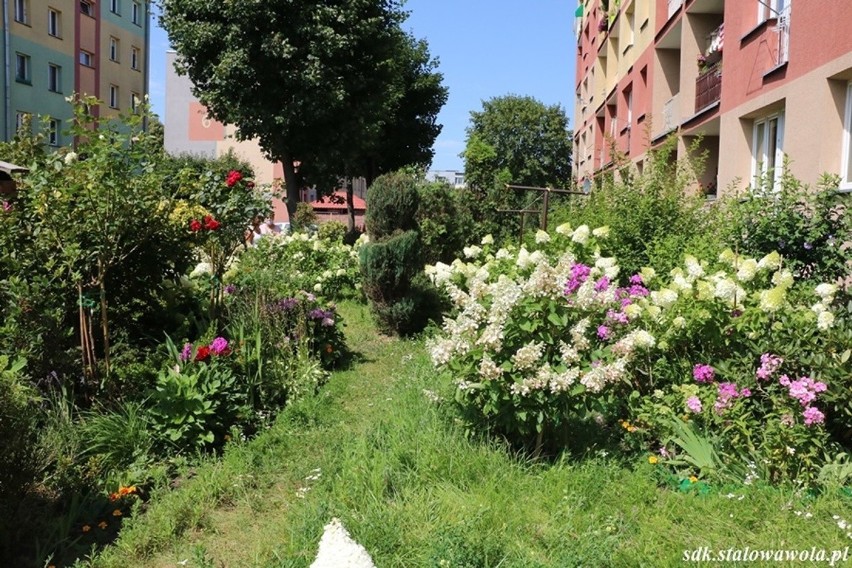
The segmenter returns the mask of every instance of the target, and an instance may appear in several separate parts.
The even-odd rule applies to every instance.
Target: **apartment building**
[[[845,0],[611,0],[589,0],[578,6],[576,28],[578,39],[574,155],[576,176],[581,183],[612,167],[616,152],[627,156],[641,170],[646,152],[673,134],[679,135],[678,157],[684,156],[695,143],[708,157],[699,182],[701,190],[711,197],[719,193],[748,191],[764,175],[772,185],[786,157],[793,175],[813,185],[824,172],[841,175],[843,189],[852,190],[852,35],[846,32],[852,23],[852,6]]]
[[[134,109],[148,92],[149,16],[149,0],[3,0],[1,27],[4,41],[0,45],[5,71],[0,78],[5,96],[4,111],[0,117],[0,134],[3,140],[11,140],[27,115],[33,117],[34,128],[41,128],[39,117],[48,117],[46,138],[52,147],[73,142],[64,132],[66,121],[72,117],[72,109],[65,98],[74,93],[92,95],[103,101],[102,107],[94,110],[101,116],[111,116]]]

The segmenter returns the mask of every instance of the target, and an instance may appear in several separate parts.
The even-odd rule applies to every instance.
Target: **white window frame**
[[[852,169],[852,158],[850,158],[850,152],[852,152],[852,82],[847,83],[845,111],[844,115],[842,148],[841,167],[840,177],[841,176],[840,190],[845,191],[852,191],[852,175],[850,175],[850,169]]]
[[[15,78],[17,82],[21,82],[27,84],[31,84],[32,80],[31,73],[31,59],[29,55],[18,52],[16,54],[16,59]]]
[[[135,92],[131,92],[130,101],[130,105],[131,111],[136,112],[137,108],[141,101],[139,94]]]
[[[61,66],[49,62],[48,67],[48,90],[57,93],[62,93],[61,72]]]
[[[115,14],[120,15],[120,0],[110,0],[110,11]]]
[[[115,85],[109,85],[109,107],[115,109],[119,109],[119,87]]]
[[[756,191],[763,189],[762,185],[763,179],[768,172],[771,163],[773,171],[773,185],[771,190],[775,192],[780,191],[781,176],[783,172],[784,156],[783,146],[784,134],[784,111],[779,111],[754,120],[753,129],[751,158],[752,178],[752,189]],[[768,127],[775,120],[775,148],[774,155],[770,156],[768,151],[769,147]],[[763,127],[762,134],[762,140],[758,140],[759,127]]]
[[[93,4],[88,0],[80,0],[80,11],[81,13],[90,17],[94,17],[95,13]]]
[[[48,124],[48,144],[51,146],[59,146],[61,122],[57,119],[50,118]]]
[[[31,113],[23,111],[17,111],[16,114],[16,133],[20,132],[24,126],[25,119],[31,118]],[[32,126],[30,121],[30,127]]]
[[[120,50],[120,43],[118,39],[114,37],[110,37],[109,44],[109,59],[114,62],[119,62]]]
[[[94,67],[94,54],[91,53],[85,50],[80,50],[79,55],[79,63],[87,67]]]
[[[757,6],[757,23],[759,24],[767,20],[777,18],[780,13],[791,3],[791,0],[756,0]]]
[[[131,9],[131,19],[133,23],[137,25],[141,25],[141,19],[140,15],[141,11],[141,4],[137,1],[133,1]]]
[[[53,8],[48,8],[48,34],[53,37],[57,38],[61,38],[61,12]]]
[[[131,49],[131,68],[138,71],[140,68],[139,63],[139,59],[140,51],[138,47],[133,46]]]
[[[15,0],[15,13],[14,18],[16,22],[29,25],[29,0]]]

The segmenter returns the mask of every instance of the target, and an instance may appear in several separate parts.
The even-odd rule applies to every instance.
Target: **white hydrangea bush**
[[[811,307],[791,301],[792,276],[776,252],[761,259],[743,258],[728,250],[712,263],[686,254],[683,265],[664,277],[647,267],[638,274],[621,274],[617,259],[605,252],[609,228],[571,227],[565,223],[549,234],[539,230],[531,248],[495,248],[492,238],[466,248],[462,259],[426,267],[427,276],[450,298],[454,310],[443,322],[442,331],[427,344],[435,367],[453,378],[457,400],[476,423],[526,443],[554,431],[570,420],[605,414],[608,408],[619,408],[631,392],[648,393],[681,378],[653,376],[658,359],[675,358],[686,369],[693,357],[704,352],[704,345],[690,344],[696,337],[715,329],[718,337],[710,338],[708,351],[727,349],[724,330],[744,323],[744,340],[755,341],[755,330],[768,326],[778,313],[793,314],[813,330],[827,329],[831,324],[831,287],[821,286],[815,294],[821,301]]]

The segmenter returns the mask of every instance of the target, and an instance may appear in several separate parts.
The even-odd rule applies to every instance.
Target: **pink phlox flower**
[[[586,265],[578,263],[573,265],[571,268],[571,275],[567,283],[566,282],[564,293],[567,295],[575,292],[588,278],[591,272],[591,268]]]
[[[769,378],[779,369],[783,362],[783,358],[767,353],[763,353],[760,358],[760,366],[756,372],[757,379],[764,380]]]
[[[700,399],[696,396],[690,396],[686,401],[686,405],[689,410],[694,413],[700,413],[702,410],[702,404]]]
[[[823,423],[825,418],[825,415],[815,407],[809,405],[803,412],[804,421],[805,425],[811,426],[811,425]]]
[[[597,335],[601,340],[605,340],[609,339],[610,335],[610,330],[607,326],[603,325],[600,325],[597,329]]]
[[[750,389],[746,387],[740,390],[740,396],[743,397],[750,397],[752,393]]]
[[[709,365],[705,364],[696,364],[693,369],[693,376],[696,381],[701,383],[710,382],[714,380],[715,376],[715,372],[713,368]]]
[[[779,379],[779,383],[783,386],[788,386],[792,383],[791,382],[788,376],[786,374],[781,376]]]
[[[212,342],[209,347],[211,352],[215,355],[221,355],[229,353],[229,343],[225,338],[221,337],[216,337]]]
[[[643,285],[644,283],[643,279],[641,275],[642,274],[635,274],[631,276],[629,280],[630,284],[637,285]]]
[[[629,287],[628,291],[631,297],[644,297],[649,295],[649,290],[640,284],[634,284]]]
[[[609,288],[610,284],[610,280],[606,276],[602,276],[595,284],[594,289],[597,292],[605,292]]]
[[[629,323],[628,316],[623,312],[610,309],[607,312],[607,320],[612,322],[621,324],[625,324]]]

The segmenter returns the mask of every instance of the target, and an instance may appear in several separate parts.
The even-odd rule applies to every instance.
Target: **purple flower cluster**
[[[323,327],[329,327],[333,326],[335,322],[334,318],[335,314],[334,310],[324,310],[319,308],[315,308],[309,312],[309,318],[316,320],[320,320]]]
[[[761,365],[756,372],[756,375],[759,380],[765,380],[770,379],[773,374],[778,370],[783,362],[783,359],[769,353],[763,353],[760,358]]]
[[[597,335],[600,339],[605,341],[609,339],[611,335],[611,330],[605,325],[600,325],[597,329]]]
[[[184,362],[188,361],[192,355],[193,347],[191,343],[185,343],[182,350],[180,354],[180,360]]]
[[[621,324],[625,324],[629,323],[628,317],[625,313],[621,311],[616,311],[611,309],[607,311],[607,320],[611,322]]]
[[[573,265],[571,268],[571,275],[565,286],[564,293],[566,295],[572,294],[578,290],[582,284],[586,282],[591,272],[591,268],[586,265],[578,263]]]
[[[294,309],[298,306],[299,302],[298,298],[290,297],[277,301],[274,305],[276,311],[290,311]]]
[[[702,403],[700,399],[696,396],[690,396],[686,401],[686,407],[693,413],[700,413],[702,410]]]
[[[616,288],[615,297],[621,304],[623,308],[633,303],[635,299],[648,296],[650,292],[643,284],[642,276],[638,274],[634,274],[629,281],[631,286],[624,288]]]
[[[696,364],[693,369],[693,376],[696,381],[700,383],[706,383],[713,382],[715,378],[715,372],[712,366],[705,364]]]
[[[595,283],[594,290],[600,293],[604,292],[608,289],[610,285],[610,281],[608,277],[603,276]]]
[[[718,391],[718,396],[713,409],[720,415],[725,409],[729,408],[733,400],[737,398],[745,398],[750,397],[752,393],[749,388],[738,389],[736,383],[720,383],[717,385]]]
[[[225,286],[223,290],[225,295],[231,295],[235,293],[237,289],[236,285],[231,284],[229,284]]]
[[[212,342],[209,347],[210,351],[215,355],[227,355],[230,351],[228,342],[225,338],[221,337],[216,337]]]

